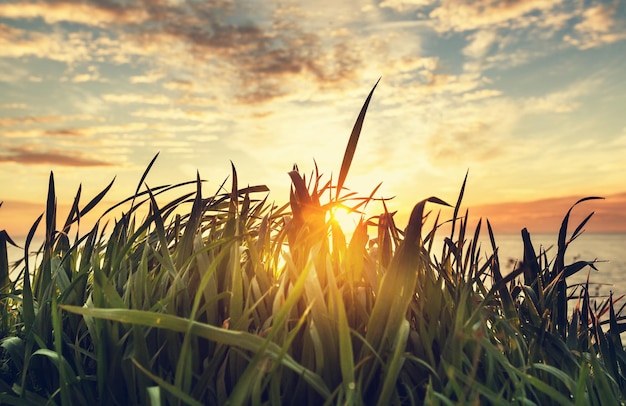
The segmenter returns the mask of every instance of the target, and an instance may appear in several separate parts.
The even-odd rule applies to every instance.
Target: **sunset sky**
[[[521,0],[245,1],[126,0],[25,2],[1,0],[0,5],[0,202],[0,228],[20,236],[43,210],[50,171],[54,172],[60,204],[70,205],[79,184],[83,183],[84,204],[117,176],[107,201],[113,203],[132,194],[145,168],[157,151],[161,153],[146,182],[152,186],[195,179],[196,171],[207,181],[206,190],[210,194],[230,175],[230,160],[236,166],[240,185],[267,184],[272,191],[269,200],[281,204],[288,200],[289,172],[295,162],[304,173],[311,173],[316,162],[326,179],[337,176],[351,128],[370,88],[382,77],[374,95],[346,186],[366,196],[382,181],[379,197],[396,197],[388,204],[403,220],[416,202],[433,195],[454,204],[465,175],[469,171],[465,202],[471,214],[493,218],[496,231],[517,232],[521,222],[538,231],[552,230],[576,198],[591,195],[606,196],[606,201],[586,202],[581,215],[593,210],[599,213],[594,231],[626,231],[626,1]]]

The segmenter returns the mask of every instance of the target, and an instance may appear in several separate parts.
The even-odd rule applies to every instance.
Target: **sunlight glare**
[[[359,221],[361,214],[357,212],[349,210],[346,206],[336,206],[331,209],[327,215],[328,217],[328,222],[332,222],[338,225],[346,236],[353,234]]]

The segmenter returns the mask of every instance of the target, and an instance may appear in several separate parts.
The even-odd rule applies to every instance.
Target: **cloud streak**
[[[23,146],[19,147],[13,147],[5,148],[4,152],[0,154],[0,163],[15,163],[25,165],[53,165],[79,167],[106,167],[113,166],[113,164],[87,156],[81,152],[77,151],[41,150],[34,146]]]
[[[521,229],[531,225],[529,231],[539,233],[556,233],[560,226],[567,211],[573,204],[584,196],[577,195],[546,199],[535,200],[527,202],[504,202],[496,204],[481,205],[470,208],[470,215],[476,218],[488,218],[497,233],[519,233]],[[594,212],[594,215],[584,228],[590,232],[618,232],[626,229],[626,214],[623,209],[626,204],[626,192],[604,196],[606,200],[596,200],[583,203],[575,208],[570,219],[570,231],[582,221],[587,214]]]

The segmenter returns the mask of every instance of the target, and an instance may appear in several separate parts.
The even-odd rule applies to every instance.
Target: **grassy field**
[[[24,258],[11,265],[6,258],[10,235],[0,231],[0,405],[105,405],[340,404],[513,404],[612,405],[626,402],[626,357],[619,334],[626,330],[617,297],[591,298],[589,284],[568,286],[568,277],[594,266],[593,260],[566,264],[564,258],[569,242],[579,237],[591,214],[581,224],[569,225],[569,212],[565,214],[553,258],[533,248],[531,236],[523,230],[524,258],[507,276],[501,273],[496,242],[488,220],[469,230],[468,212],[461,210],[464,182],[450,219],[439,219],[438,208],[448,204],[433,196],[416,204],[405,229],[400,229],[375,190],[366,197],[347,192],[344,187],[373,88],[353,128],[336,184],[315,172],[307,177],[294,168],[290,201],[281,206],[268,202],[266,186],[239,188],[236,171],[213,195],[203,196],[201,179],[168,186],[150,187],[143,182],[155,160],[149,164],[132,196],[101,214],[123,207],[124,213],[109,225],[99,223],[83,234],[78,227],[81,216],[98,210],[111,185],[83,206],[80,189],[64,222],[57,212],[53,175],[50,179],[46,211],[33,225],[24,245]],[[347,209],[359,214],[366,206],[380,207],[379,215],[361,219],[353,230],[343,230],[334,219],[335,210]],[[41,222],[46,239],[40,248],[29,246]],[[475,244],[481,232],[490,235],[491,248]],[[442,250],[434,253],[433,242],[444,241]]]

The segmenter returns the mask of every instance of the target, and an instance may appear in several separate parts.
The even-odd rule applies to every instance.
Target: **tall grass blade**
[[[31,227],[27,235],[24,248],[24,267],[25,267],[23,275],[23,289],[22,300],[24,324],[26,335],[28,336],[33,325],[35,317],[35,311],[34,298],[31,286],[29,266],[29,252],[30,244],[32,240],[40,222],[43,217],[42,213],[36,220]]]
[[[104,198],[113,185],[115,181],[115,176],[112,181],[100,192],[90,201],[88,202],[82,210],[80,210],[80,217],[83,217],[95,207],[96,207],[99,202]]]
[[[144,183],[147,176],[150,170],[158,157],[159,153],[157,152],[145,169],[139,181],[136,189],[134,194],[132,197],[131,209],[135,206],[135,198],[139,196],[139,192],[141,188],[141,187]]]
[[[469,172],[469,170],[468,170],[465,175],[459,195],[456,205],[454,207],[454,211],[452,219],[451,231],[450,238],[452,239],[454,238],[455,226],[457,221],[458,215],[458,213],[460,209],[466,185]]]
[[[379,78],[367,97],[365,102],[361,109],[353,128],[343,158],[337,183],[336,195],[338,199],[341,192],[354,156],[358,142],[365,117],[371,98],[381,78]]]
[[[0,294],[6,294],[10,292],[11,281],[9,276],[10,272],[9,270],[8,251],[8,244],[9,244],[15,247],[18,247],[5,230],[0,230]]]
[[[569,243],[566,241],[569,218],[574,207],[583,202],[593,200],[603,199],[604,198],[594,196],[580,199],[570,207],[561,224],[558,237],[558,249],[551,275],[552,280],[556,278],[564,270],[565,266],[564,262],[566,250]],[[567,328],[567,295],[566,290],[567,286],[564,278],[559,281],[557,289],[558,293],[556,313],[554,316],[556,319],[556,327],[564,340]],[[588,216],[579,227],[577,231],[585,224],[590,217]]]
[[[409,322],[405,319],[402,322],[393,345],[393,351],[392,356],[388,363],[385,371],[385,375],[381,392],[379,399],[378,397],[377,405],[382,406],[391,404],[392,397],[393,393],[396,389],[397,381],[405,359],[404,354],[410,330]]]
[[[190,333],[224,345],[235,346],[259,354],[261,350],[266,349],[261,355],[266,355],[273,359],[278,359],[284,351],[274,343],[252,334],[240,331],[229,330],[201,323],[176,316],[139,310],[86,308],[75,306],[60,305],[59,307],[66,311],[91,317],[105,319],[125,323],[135,324],[180,332],[190,331]],[[281,363],[299,375],[307,382],[324,398],[329,397],[330,392],[323,380],[315,373],[304,367],[287,354],[280,359]]]

